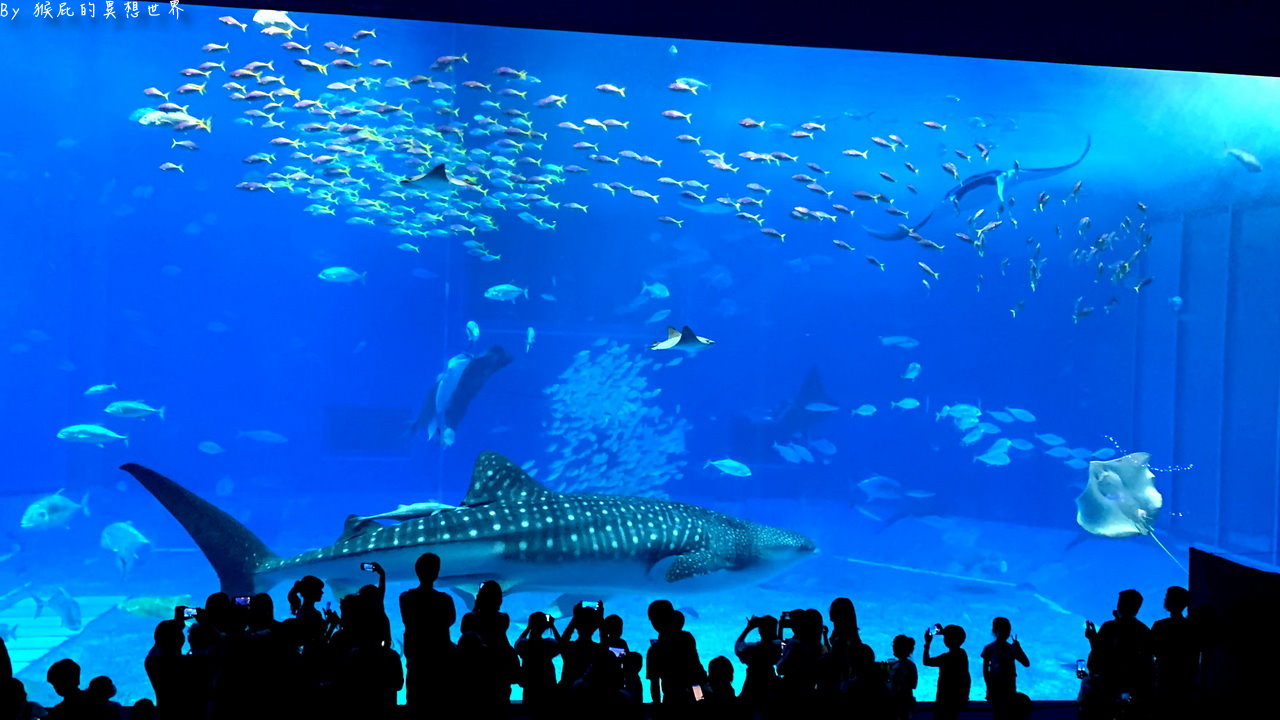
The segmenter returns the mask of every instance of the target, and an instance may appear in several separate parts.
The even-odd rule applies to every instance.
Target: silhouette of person
[[[740,697],[744,704],[767,715],[772,712],[772,704],[777,695],[779,680],[776,671],[776,666],[781,656],[781,641],[778,635],[778,620],[772,616],[753,616],[748,619],[745,627],[735,642],[735,655],[747,667]],[[754,630],[758,631],[759,641],[749,643],[746,638]]]
[[[659,645],[659,638],[650,639],[650,646],[647,650],[645,664],[645,677],[649,681],[650,701],[657,706],[662,700],[663,688],[661,682],[661,670],[666,666],[662,656],[664,648]],[[648,618],[654,631],[660,638],[669,621],[669,616],[676,610],[669,600],[660,599],[651,602],[647,609]]]
[[[622,637],[624,626],[623,618],[615,613],[604,618],[601,624],[599,634],[600,644],[608,648],[615,649],[630,650],[626,640]]]
[[[628,651],[622,661],[622,690],[626,700],[633,710],[633,714],[637,714],[638,709],[643,706],[643,683],[641,676],[644,659],[640,652]]]
[[[117,694],[117,688],[108,676],[97,676],[90,681],[85,692],[92,702],[95,716],[104,720],[118,720],[121,716],[121,705],[111,699]]]
[[[708,663],[707,670],[707,682],[704,699],[707,710],[714,713],[718,717],[735,717],[739,714],[740,704],[733,687],[734,667],[730,659],[724,656],[717,656]]]
[[[0,637],[0,682],[13,677],[12,665],[10,657],[3,637]]]
[[[594,640],[593,636],[603,621],[603,602],[590,605],[580,602],[573,607],[572,616],[561,637],[562,674],[560,683],[567,695],[581,697],[584,693],[576,692],[575,688],[594,663],[606,661],[601,654],[612,657],[606,649]]]
[[[136,701],[130,710],[129,716],[129,720],[153,720],[158,717],[156,705],[149,699],[143,698]]]
[[[52,663],[46,674],[46,680],[56,694],[62,698],[61,702],[49,709],[48,717],[52,720],[96,720],[97,714],[93,701],[80,689],[81,667],[73,660],[65,658]]]
[[[378,585],[364,585],[360,590],[360,598],[365,601],[365,607],[370,625],[370,631],[378,642],[384,641],[387,647],[392,646],[392,621],[387,615],[387,571],[377,562],[370,562],[370,572],[378,574]]]
[[[1091,642],[1091,651],[1089,660],[1090,682],[1094,683],[1100,710],[1105,713],[1113,713],[1122,705],[1126,706],[1125,711],[1131,714],[1144,712],[1149,699],[1152,669],[1152,658],[1149,627],[1136,618],[1144,599],[1137,590],[1130,589],[1119,592],[1114,618],[1095,630],[1091,622],[1086,625],[1086,636]]]
[[[968,705],[971,682],[967,653],[962,647],[967,635],[962,627],[953,624],[945,627],[941,632],[948,651],[940,655],[931,656],[931,645],[935,633],[930,629],[925,636],[922,662],[925,666],[939,668],[934,710],[934,717],[938,720],[955,720]]]
[[[876,662],[874,651],[864,643],[853,646],[851,677],[841,685],[840,690],[843,696],[845,706],[854,717],[876,720],[888,720],[893,716],[888,687],[889,678],[885,664]]]
[[[46,717],[47,711],[37,703],[29,701],[24,684],[16,678],[2,678],[0,682],[0,718],[7,720],[32,720]]]
[[[464,622],[470,617],[486,648],[490,663],[485,671],[495,679],[499,703],[506,705],[510,702],[511,685],[517,681],[519,662],[507,634],[510,624],[509,614],[501,612],[502,591],[498,582],[490,580],[482,583],[475,598],[474,609],[463,617]]]
[[[425,553],[415,562],[415,571],[419,580],[418,586],[400,594],[400,609],[404,627],[403,651],[406,663],[406,701],[415,714],[426,714],[432,701],[439,702],[450,696],[451,668],[455,647],[450,638],[450,628],[456,620],[456,610],[453,600],[449,595],[434,588],[434,583],[440,575],[440,557],[433,553]]]
[[[474,613],[466,613],[460,623],[460,633],[454,654],[456,666],[454,693],[467,699],[470,716],[482,718],[494,718],[504,709],[509,701],[509,683],[506,670],[498,660],[499,652],[489,645],[481,628],[481,619]]]
[[[780,629],[792,629],[792,636],[783,643],[782,655],[777,665],[777,673],[780,678],[779,686],[781,699],[805,712],[811,709],[815,696],[815,691],[825,650],[822,616],[816,609],[798,609],[783,613],[779,623]]]
[[[827,652],[822,657],[819,667],[818,687],[825,697],[834,698],[839,691],[843,683],[851,678],[858,654],[862,652],[859,647],[863,645],[857,623],[856,609],[851,599],[844,597],[838,597],[830,604],[828,616],[831,625]]]
[[[1010,643],[1011,623],[1006,617],[995,617],[992,623],[993,641],[984,647],[981,654],[984,681],[986,686],[986,698],[991,704],[993,720],[1004,720],[1016,714],[1017,699],[1016,676],[1016,663],[1021,663],[1025,668],[1030,666],[1029,660],[1015,636]]]
[[[153,633],[154,643],[144,661],[144,668],[152,686],[159,712],[167,719],[185,717],[191,715],[191,710],[185,706],[185,694],[182,656],[182,651],[185,640],[183,620],[170,619],[158,623]]]
[[[529,617],[527,626],[515,643],[514,650],[521,662],[520,680],[523,690],[523,704],[539,715],[554,704],[556,699],[556,677],[553,659],[560,654],[560,635],[554,624],[554,618],[543,612],[534,612]],[[551,637],[543,637],[549,630]]]
[[[889,703],[892,709],[892,716],[897,720],[908,720],[911,716],[915,703],[914,691],[918,684],[918,670],[911,656],[915,647],[915,639],[905,635],[898,635],[893,640],[892,650],[895,660],[890,664],[888,682]]]
[[[1155,622],[1151,627],[1150,638],[1154,661],[1153,709],[1156,717],[1174,720],[1190,716],[1197,680],[1199,645],[1190,621],[1183,615],[1190,601],[1190,594],[1184,587],[1172,586],[1167,589],[1163,605],[1169,616]]]

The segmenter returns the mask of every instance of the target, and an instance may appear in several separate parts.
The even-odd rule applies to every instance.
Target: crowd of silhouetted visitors
[[[155,697],[124,709],[111,699],[117,691],[109,678],[96,676],[82,690],[79,666],[69,658],[53,663],[46,679],[62,701],[47,710],[29,701],[0,640],[0,720],[47,717],[53,720],[320,718],[438,717],[495,718],[511,713],[512,686],[522,687],[521,717],[637,718],[642,716],[752,718],[846,717],[893,720],[912,717],[919,671],[913,658],[917,640],[904,634],[892,639],[892,660],[880,660],[860,635],[854,603],[846,597],[834,599],[825,618],[817,609],[801,609],[748,619],[734,647],[744,675],[740,693],[734,691],[735,662],[721,655],[704,664],[683,613],[663,599],[650,604],[647,618],[656,635],[641,652],[629,646],[621,616],[606,614],[602,602],[579,602],[561,618],[534,612],[512,644],[510,616],[502,612],[502,590],[495,581],[482,583],[471,610],[458,621],[453,597],[433,587],[440,573],[440,558],[428,552],[415,563],[419,585],[400,594],[404,657],[395,651],[385,604],[385,572],[374,562],[365,565],[379,580],[339,599],[338,611],[318,608],[326,587],[312,575],[295,582],[288,595],[290,617],[281,622],[267,593],[236,599],[220,592],[209,597],[203,608],[176,608],[174,618],[159,622],[145,666]],[[1192,717],[1204,634],[1184,616],[1190,598],[1185,588],[1170,587],[1163,603],[1169,615],[1149,627],[1137,618],[1143,597],[1135,590],[1121,591],[1113,619],[1097,627],[1088,622],[1089,658],[1077,667],[1081,719]],[[972,681],[964,627],[938,624],[924,633],[920,663],[938,672],[932,718],[953,719],[968,707]],[[1017,689],[1017,666],[1031,663],[1007,618],[996,617],[991,624],[992,641],[981,650],[982,681],[993,719],[1021,719],[1031,714],[1031,700]],[[404,688],[408,708],[397,711],[397,695]]]

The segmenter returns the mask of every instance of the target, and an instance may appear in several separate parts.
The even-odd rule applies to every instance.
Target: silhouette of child
[[[993,642],[984,647],[981,656],[983,663],[983,676],[986,687],[986,699],[992,703],[993,719],[1000,720],[1009,716],[1015,703],[1017,694],[1016,683],[1016,663],[1020,663],[1025,667],[1029,667],[1029,660],[1016,637],[1010,643],[1011,623],[1006,617],[995,617],[992,623]]]
[[[966,633],[962,627],[953,624],[945,627],[941,633],[948,651],[940,655],[930,656],[931,645],[934,635],[931,631],[925,634],[923,657],[923,664],[928,667],[937,667],[939,671],[934,712],[935,720],[955,720],[963,710],[967,707],[971,683],[967,652],[961,647],[966,639]]]
[[[918,669],[911,658],[915,645],[914,639],[904,635],[897,635],[893,640],[892,650],[895,660],[891,662],[888,683],[889,694],[894,718],[905,720],[910,717],[915,704],[914,691],[918,684]]]

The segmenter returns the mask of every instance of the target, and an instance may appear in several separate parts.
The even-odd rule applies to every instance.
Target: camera
[[[251,596],[237,596],[233,598],[233,600],[235,605],[240,606],[248,606],[252,600]]]
[[[375,571],[374,563],[370,562],[362,562],[361,565],[361,571],[371,572]]]
[[[1082,659],[1078,659],[1076,663],[1076,676],[1080,679],[1085,679],[1088,675],[1086,664],[1086,661]]]

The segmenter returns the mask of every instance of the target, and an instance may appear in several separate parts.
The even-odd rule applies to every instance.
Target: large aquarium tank
[[[7,468],[0,505],[0,632],[34,699],[53,699],[43,674],[61,656],[115,679],[124,701],[152,695],[141,666],[156,622],[216,591],[272,590],[280,610],[292,579],[314,572],[331,583],[326,601],[372,578],[359,564],[382,561],[400,592],[418,552],[437,551],[460,604],[485,576],[502,581],[515,635],[530,612],[586,597],[623,616],[633,647],[651,637],[644,608],[660,596],[684,609],[704,660],[731,654],[746,617],[855,600],[863,639],[886,659],[899,632],[919,639],[932,623],[963,625],[974,664],[995,616],[1008,617],[1032,661],[1019,686],[1034,699],[1073,699],[1085,620],[1108,620],[1118,590],[1138,588],[1154,621],[1166,586],[1185,583],[1186,548],[1194,542],[1274,565],[1277,551],[1279,189],[1275,174],[1280,87],[1270,78],[601,35],[196,6],[97,4],[94,13],[4,19],[11,58],[9,138],[2,151],[4,263],[0,264],[0,387]],[[162,504],[166,484],[130,462],[166,477],[226,512],[216,539],[190,537],[191,507]],[[238,559],[261,573],[214,570],[233,561],[199,550],[250,533],[274,554]],[[917,698],[932,699],[936,673],[923,667]]]

